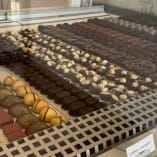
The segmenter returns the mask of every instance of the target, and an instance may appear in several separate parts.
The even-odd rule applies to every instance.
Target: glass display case
[[[126,157],[126,148],[153,133],[156,145],[157,103],[157,54],[156,38],[157,34],[155,2],[150,0],[132,2],[128,0],[123,2],[123,0],[116,1],[108,0],[104,1],[100,0],[84,0],[80,1],[66,0],[62,1],[48,0],[44,1],[40,0],[32,0],[28,1],[16,0],[5,1],[1,0],[0,21],[0,120],[0,156],[24,156],[33,157],[38,156],[53,157],[87,157],[92,156],[109,157],[113,156],[120,157]],[[148,155],[157,155],[155,151]]]

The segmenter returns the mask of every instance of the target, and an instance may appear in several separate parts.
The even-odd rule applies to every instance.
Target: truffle
[[[38,118],[34,115],[30,113],[26,114],[25,114],[18,117],[17,118],[16,122],[24,129],[25,129],[30,125],[33,123],[37,122],[38,120],[39,122],[39,118]]]
[[[16,103],[12,105],[8,108],[8,113],[14,117],[18,117],[24,114],[27,114],[31,112],[27,106],[23,103],[18,103],[20,102]]]
[[[26,132],[27,135],[30,135],[40,131],[44,130],[48,128],[48,126],[45,122],[39,121],[34,123],[33,123],[27,127],[25,132]]]
[[[10,96],[6,96],[1,103],[0,106],[4,108],[8,108],[7,109],[11,106],[16,103],[22,103],[23,101],[24,100],[18,97],[13,95],[8,95]]]
[[[84,107],[85,107],[85,103],[82,101],[77,101],[69,105],[69,113],[74,116],[77,116],[78,114],[78,110],[79,110]]]

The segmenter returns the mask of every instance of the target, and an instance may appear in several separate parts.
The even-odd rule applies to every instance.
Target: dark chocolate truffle
[[[69,105],[69,113],[74,116],[77,116],[78,114],[78,110],[79,110],[84,107],[85,107],[85,103],[82,101],[77,101]]]
[[[77,96],[80,100],[82,100],[86,99],[89,95],[90,94],[86,94],[88,93],[81,91],[83,92],[78,93]]]
[[[97,103],[93,106],[95,109],[99,109],[105,107],[106,105],[102,103],[99,102]]]
[[[90,96],[91,97],[86,98],[85,101],[86,105],[89,106],[94,107],[92,106],[98,102],[99,101],[95,98]]]
[[[71,93],[67,91],[62,91],[64,92],[60,92],[55,95],[55,98],[54,98],[57,103],[60,103],[63,98],[71,95]]]
[[[78,116],[82,116],[81,115],[87,114],[94,111],[95,109],[92,107],[83,107],[85,108],[81,108],[78,112]]]
[[[70,91],[72,95],[75,95],[81,92],[81,90],[79,88],[75,87],[70,90]]]
[[[58,87],[53,87],[55,88],[48,89],[48,98],[54,98],[57,93],[62,91],[62,88]]]
[[[68,109],[70,104],[71,104],[77,101],[79,99],[77,97],[73,96],[68,96],[64,98],[63,98],[61,102],[63,108]]]

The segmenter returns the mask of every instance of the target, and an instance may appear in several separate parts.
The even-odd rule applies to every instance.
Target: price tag
[[[155,152],[155,145],[154,138],[153,134],[152,134],[148,136],[143,139],[135,144],[131,146],[126,149],[127,155],[127,157],[148,157],[154,150]]]

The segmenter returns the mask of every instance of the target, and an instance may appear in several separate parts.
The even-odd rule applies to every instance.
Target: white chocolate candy
[[[101,83],[103,86],[107,86],[108,82],[106,80],[102,80]]]
[[[91,66],[94,70],[95,69],[97,68],[97,63],[92,63]]]
[[[126,83],[127,82],[126,78],[119,78],[120,83]]]
[[[87,53],[85,53],[84,57],[87,58],[89,58],[91,56]]]
[[[150,90],[149,89],[149,87],[142,85],[141,84],[140,89],[142,92]]]
[[[109,62],[107,60],[103,60],[100,64],[103,65],[105,65]]]
[[[134,91],[130,90],[129,90],[125,92],[127,93],[126,94],[129,96],[135,96],[136,94]]]
[[[64,73],[67,73],[65,74],[69,73],[70,70],[66,68],[65,70],[64,68]]]
[[[96,76],[95,76],[91,79],[95,82],[98,82],[99,80],[100,79]]]
[[[119,85],[116,87],[122,90],[126,89],[125,88],[125,86],[123,85]]]
[[[101,62],[101,58],[100,57],[96,57],[96,61],[99,62]]]
[[[116,73],[114,69],[110,69],[109,72],[110,74],[115,75],[115,73]]]
[[[139,79],[138,78],[138,76],[134,74],[130,74],[130,79],[135,80]]]
[[[136,88],[139,87],[139,83],[136,81],[132,83],[132,86]]]
[[[88,61],[87,60],[86,58],[82,58],[81,61],[82,62],[84,63]]]
[[[152,79],[150,78],[145,78],[145,82],[150,83],[148,82],[152,82]]]
[[[120,100],[126,100],[127,99],[127,95],[123,94],[119,96]]]

